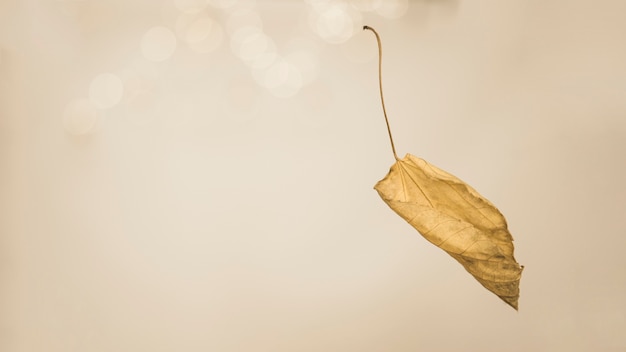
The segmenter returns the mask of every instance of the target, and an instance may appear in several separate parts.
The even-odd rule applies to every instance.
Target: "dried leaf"
[[[454,258],[486,288],[494,293],[514,308],[518,309],[519,284],[523,267],[518,264],[513,255],[513,240],[507,228],[506,220],[496,207],[471,187],[456,177],[408,153],[404,159],[397,161],[391,168],[387,176],[376,184],[375,188],[386,203],[429,241],[444,250]]]
[[[364,25],[363,30],[371,30],[376,36],[379,54],[379,87],[383,111],[393,154],[396,161],[385,178],[377,183],[375,187],[382,199],[399,215],[415,228],[429,241],[444,250],[454,258],[486,288],[494,293],[513,308],[518,309],[519,285],[523,268],[515,261],[513,239],[508,230],[506,220],[496,207],[471,187],[456,177],[430,164],[424,160],[408,154],[402,159],[398,159],[384,103],[382,84],[382,49],[380,37],[374,29]]]

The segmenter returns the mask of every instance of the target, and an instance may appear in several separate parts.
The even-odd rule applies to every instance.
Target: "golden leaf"
[[[429,241],[449,254],[455,259],[486,288],[494,293],[514,308],[518,309],[519,285],[522,269],[513,256],[513,240],[507,228],[506,220],[496,207],[471,187],[456,177],[417,157],[407,154],[404,159],[397,161],[391,168],[387,176],[377,183],[374,187],[385,202]]]
[[[397,156],[385,107],[382,89],[382,51],[380,37],[372,27],[363,26],[375,34],[379,51],[379,85],[383,111],[393,153],[396,160],[386,177],[377,183],[374,187],[385,202],[429,241],[445,251],[455,259],[486,288],[498,296],[513,308],[518,309],[519,287],[523,267],[518,264],[514,257],[513,239],[508,230],[505,218],[494,205],[463,181],[427,162],[410,154],[401,160]]]

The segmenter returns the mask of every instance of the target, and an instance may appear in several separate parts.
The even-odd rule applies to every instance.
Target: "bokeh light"
[[[268,36],[261,32],[257,32],[255,33],[251,33],[243,39],[239,47],[239,54],[240,58],[246,61],[253,61],[261,55],[269,51],[274,51],[271,49],[272,45],[272,41]]]
[[[379,15],[388,19],[397,19],[405,15],[408,9],[409,5],[408,0],[386,0],[381,2],[375,6],[375,10]]]
[[[320,67],[319,57],[321,49],[319,41],[313,40],[310,38],[303,37],[301,38],[293,39],[286,45],[285,52],[286,52],[285,59],[289,62],[297,67],[301,72],[304,85],[308,85],[319,77]]]
[[[308,84],[312,82],[318,77],[319,73],[319,61],[317,57],[310,52],[303,50],[295,51],[290,53],[285,56],[285,60],[290,64],[297,68],[300,73],[302,78],[302,82],[304,85]]]
[[[179,11],[186,13],[196,13],[202,10],[208,6],[207,0],[174,0],[174,4]]]
[[[65,131],[71,135],[78,136],[85,135],[93,132],[100,118],[100,114],[95,104],[91,100],[85,99],[72,100],[67,106],[63,114],[63,123]]]
[[[212,30],[216,23],[211,18],[207,17],[203,17],[196,20],[188,26],[186,38],[185,39],[189,42],[199,42],[205,39],[210,35]]]
[[[244,27],[253,27],[262,28],[262,21],[259,15],[255,12],[250,9],[243,9],[234,11],[229,15],[226,21],[226,30],[231,34]]]
[[[214,7],[220,9],[227,9],[231,8],[237,4],[239,0],[208,0],[209,4]]]
[[[284,59],[278,59],[264,72],[262,84],[270,91],[272,95],[282,98],[286,98],[294,96],[303,87],[303,81],[301,72],[295,65]]]
[[[217,21],[205,14],[181,14],[178,18],[176,24],[176,31],[179,37],[186,41],[189,47],[193,50],[200,53],[209,53],[219,48],[222,42],[224,34],[221,26]]]
[[[310,13],[309,22],[313,30],[324,40],[330,43],[336,44],[345,42],[358,30],[362,27],[362,18],[359,12],[350,7],[345,3],[341,2],[335,3],[318,3],[312,8],[315,10]]]
[[[177,40],[175,35],[169,28],[161,26],[155,26],[146,32],[143,37],[141,43],[141,50],[144,57],[149,60],[159,62],[169,59],[176,49],[177,45]]]
[[[305,0],[305,1],[309,6],[310,8],[316,12],[322,12],[326,10],[335,3],[337,2],[333,0]],[[345,2],[341,5],[345,7]]]
[[[238,0],[234,5],[226,9],[226,10],[230,12],[241,11],[250,11],[256,7],[256,0]]]
[[[231,48],[234,54],[251,67],[251,68],[260,69],[268,67],[274,62],[277,56],[275,45],[272,39],[262,32],[261,28],[248,26],[238,29],[231,37]]]
[[[110,73],[104,73],[95,77],[92,81],[89,88],[89,98],[97,107],[102,109],[111,108],[118,104],[122,97],[124,89],[122,81],[118,76]]]
[[[221,45],[224,36],[222,28],[217,22],[213,22],[209,34],[200,41],[193,41],[188,43],[191,49],[197,52],[202,53],[207,53],[212,52],[218,49]]]
[[[351,6],[359,11],[368,12],[374,11],[383,1],[384,0],[351,0],[349,1]]]

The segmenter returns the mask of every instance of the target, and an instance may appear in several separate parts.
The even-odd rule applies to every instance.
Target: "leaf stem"
[[[385,107],[383,94],[382,79],[382,47],[380,37],[376,30],[366,25],[363,26],[363,30],[370,30],[375,34],[378,45],[379,61],[379,85],[380,95],[383,111],[388,133],[391,144],[393,154],[395,159],[399,161],[396,151],[394,143],[391,132],[390,126]]]

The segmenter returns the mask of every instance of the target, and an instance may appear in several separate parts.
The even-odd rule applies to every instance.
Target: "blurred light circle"
[[[208,34],[198,41],[190,41],[188,43],[192,50],[202,53],[206,53],[214,51],[219,48],[222,42],[223,38],[223,31],[221,26],[216,22],[211,20],[210,28]],[[196,28],[200,32],[202,32],[202,29]],[[189,29],[193,32],[195,30]],[[195,39],[196,37],[194,34],[193,36]]]
[[[177,41],[175,35],[169,28],[161,26],[155,26],[146,32],[143,37],[141,43],[141,49],[142,53],[146,59],[157,62],[168,60],[174,52],[177,46]]]
[[[263,85],[269,90],[271,94],[277,97],[286,98],[293,96],[302,88],[303,83],[302,76],[297,67],[285,60],[280,59],[265,70]]]
[[[318,13],[313,13],[312,27],[321,38],[330,43],[336,44],[346,42],[354,33],[356,27],[359,27],[361,19],[359,13],[347,8],[347,6],[340,4],[333,4],[333,5]]]
[[[185,39],[189,42],[197,42],[201,41],[205,39],[210,35],[215,23],[211,18],[207,17],[203,17],[196,20],[188,26],[187,31],[186,37]]]
[[[241,59],[248,61],[254,60],[259,55],[266,52],[269,46],[269,38],[263,33],[259,32],[250,35],[243,39],[240,45],[239,50],[239,55]]]
[[[261,17],[255,12],[250,10],[245,9],[241,10],[237,10],[231,13],[228,18],[226,22],[226,29],[229,33],[233,33],[240,29],[244,27],[256,27],[260,29],[263,27]]]
[[[159,14],[163,25],[170,25],[175,22],[177,17],[181,15],[181,12],[189,14],[189,12],[181,11],[177,6],[173,0],[164,0],[160,2],[161,4],[159,11]]]
[[[277,59],[278,55],[274,46],[273,42],[269,42],[269,45],[266,51],[262,52],[255,56],[250,60],[244,60],[245,63],[250,67],[254,69],[263,69],[269,67]]]
[[[266,68],[274,62],[277,56],[274,42],[257,27],[243,27],[235,32],[231,37],[231,48],[235,55],[237,56],[252,68]]]
[[[90,84],[89,95],[90,100],[99,108],[103,109],[110,108],[118,104],[122,97],[124,89],[122,80],[116,75],[109,73],[104,73],[95,77]]]
[[[383,1],[384,0],[351,0],[349,1],[352,7],[359,11],[368,12],[374,11]]]
[[[214,7],[216,8],[223,9],[227,9],[232,7],[236,5],[238,1],[239,0],[208,0],[209,4]]]
[[[305,0],[306,3],[316,12],[320,13],[325,11],[330,7],[334,5],[337,6],[341,6],[345,7],[345,3],[340,3],[342,2],[336,3],[335,1],[329,0]]]
[[[321,42],[312,38],[314,37],[300,37],[290,40],[287,44],[285,50],[287,54],[285,57],[286,60],[296,66],[301,72],[304,85],[308,85],[318,77],[320,70],[319,58],[321,50]]]
[[[205,0],[174,0],[174,4],[179,11],[186,13],[196,13],[201,11],[208,6],[207,1]]]
[[[63,115],[63,122],[65,131],[70,134],[75,136],[84,135],[92,132],[97,124],[100,117],[100,113],[94,103],[87,99],[79,99],[71,102],[67,105]]]
[[[404,16],[408,9],[409,5],[408,0],[386,0],[381,2],[375,7],[375,11],[381,16],[390,19],[396,19]]]
[[[206,53],[214,51],[221,45],[223,38],[223,30],[219,23],[207,15],[205,14],[181,14],[176,21],[176,31],[178,36],[183,38],[192,50],[202,53]]]
[[[297,67],[302,77],[302,83],[306,85],[312,82],[316,79],[319,74],[319,65],[318,58],[312,53],[308,51],[300,50],[301,51],[296,51],[286,55],[285,60],[294,66]]]
[[[241,58],[240,49],[243,42],[250,36],[255,36],[262,31],[260,28],[252,26],[246,26],[240,28],[231,34],[231,38],[230,42],[231,50],[237,57]]]
[[[230,11],[251,11],[256,5],[256,0],[239,0],[231,7],[227,9]]]

